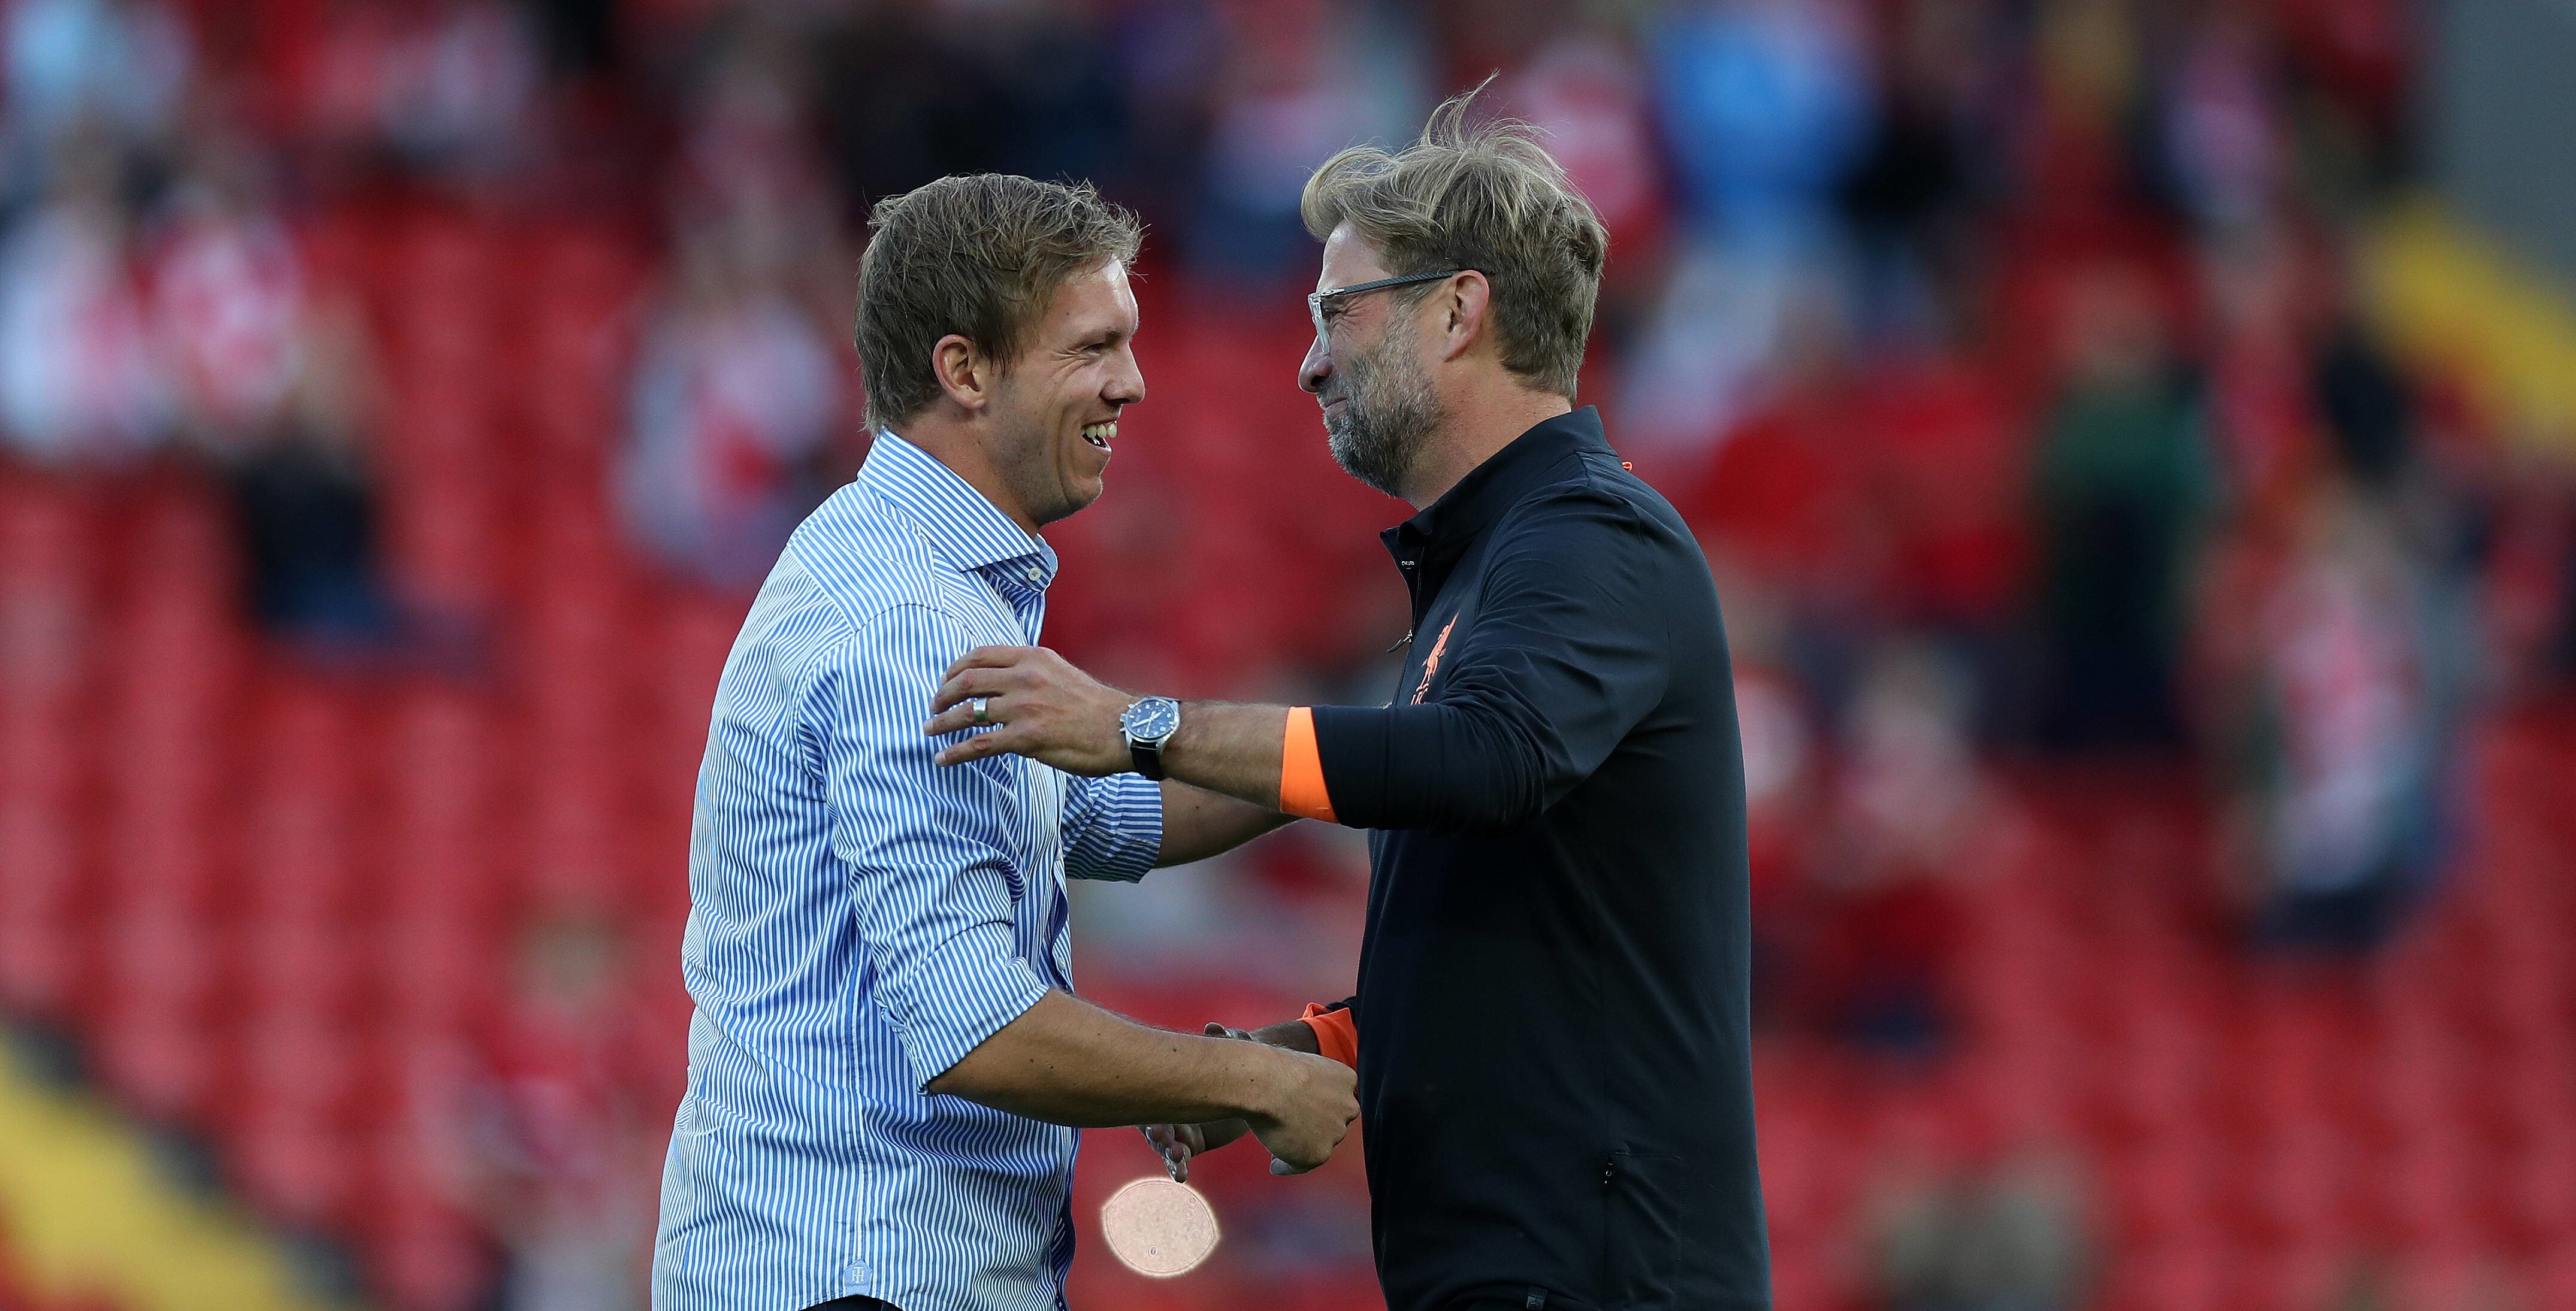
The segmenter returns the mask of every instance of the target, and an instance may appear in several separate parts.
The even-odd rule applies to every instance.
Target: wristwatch
[[[1130,751],[1134,771],[1151,780],[1162,780],[1165,776],[1162,761],[1162,749],[1180,727],[1180,703],[1170,697],[1148,696],[1135,701],[1121,713],[1119,725]]]

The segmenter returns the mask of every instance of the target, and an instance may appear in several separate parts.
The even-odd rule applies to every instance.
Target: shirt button
[[[1041,569],[1033,567],[1026,570],[1024,577],[1032,584],[1042,583],[1043,579],[1043,573]]]

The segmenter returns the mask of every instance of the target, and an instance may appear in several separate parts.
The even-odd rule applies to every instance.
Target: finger
[[[946,710],[974,696],[982,695],[989,696],[1002,690],[1003,678],[998,671],[978,667],[953,673],[946,677],[935,692],[931,705],[934,713]]]
[[[1281,1158],[1274,1156],[1271,1162],[1270,1173],[1275,1176],[1287,1176],[1305,1173],[1310,1167],[1298,1167]]]
[[[1028,740],[1026,734],[1010,734],[999,728],[968,737],[939,751],[935,757],[935,763],[945,766],[955,765],[986,757],[1015,751]]]
[[[1181,1126],[1162,1124],[1149,1126],[1140,1126],[1148,1140],[1155,1148],[1175,1182],[1186,1182],[1188,1161],[1192,1150],[1183,1135]]]
[[[974,668],[1001,668],[1015,664],[1036,654],[1038,648],[1005,646],[979,646],[968,651],[952,662],[943,676],[943,681],[963,670]]]
[[[978,724],[974,705],[971,700],[947,706],[932,717],[925,726],[925,734],[938,736],[980,727],[995,727],[1008,722],[1008,713],[1003,696],[991,695],[984,698],[984,719]]]

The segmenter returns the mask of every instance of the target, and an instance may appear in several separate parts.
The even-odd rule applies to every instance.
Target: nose
[[[1331,362],[1324,337],[1319,334],[1310,345],[1301,362],[1298,381],[1301,389],[1310,394],[1319,394],[1331,375]]]
[[[1145,398],[1146,390],[1140,367],[1132,350],[1121,347],[1120,362],[1122,367],[1112,370],[1102,393],[1103,400],[1113,405],[1124,406],[1140,402]]]

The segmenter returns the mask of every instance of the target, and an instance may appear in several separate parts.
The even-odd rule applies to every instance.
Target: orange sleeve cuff
[[[1282,759],[1279,810],[1290,815],[1331,822],[1336,818],[1324,780],[1311,709],[1303,706],[1288,709]]]
[[[1355,1019],[1349,1009],[1326,1010],[1321,1004],[1309,1003],[1300,1019],[1315,1033],[1320,1055],[1355,1069],[1357,1056]]]

